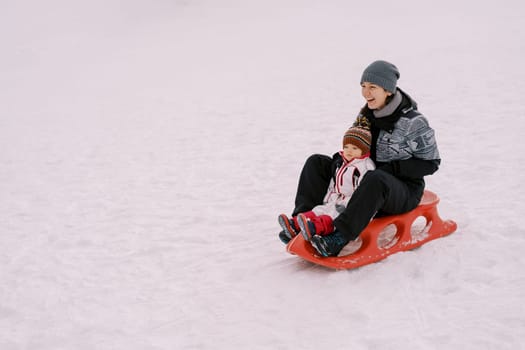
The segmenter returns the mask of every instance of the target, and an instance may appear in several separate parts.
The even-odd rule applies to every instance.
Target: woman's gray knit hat
[[[370,64],[364,71],[361,78],[361,85],[363,82],[367,82],[375,84],[381,87],[390,92],[395,93],[396,89],[397,80],[399,79],[400,75],[399,71],[396,66],[386,61],[379,60]]]

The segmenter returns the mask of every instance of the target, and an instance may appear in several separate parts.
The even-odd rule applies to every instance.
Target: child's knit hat
[[[344,135],[343,142],[343,149],[346,144],[350,144],[354,145],[362,150],[363,155],[370,153],[371,135],[369,129],[359,126],[353,126],[348,129]]]

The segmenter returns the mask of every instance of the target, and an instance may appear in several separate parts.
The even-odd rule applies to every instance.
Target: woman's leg
[[[367,173],[359,186],[353,194],[344,212],[339,215],[333,222],[337,231],[341,232],[346,239],[353,240],[357,238],[362,231],[368,224],[378,211],[390,214],[398,214],[407,212],[413,209],[417,206],[421,199],[422,191],[419,187],[412,187],[390,174],[381,170],[375,170]]]
[[[314,154],[307,159],[300,175],[298,186],[296,194],[295,205],[292,216],[295,216],[300,213],[312,210],[317,205],[322,204],[325,195],[329,185],[331,177],[332,162],[332,158],[326,155]]]

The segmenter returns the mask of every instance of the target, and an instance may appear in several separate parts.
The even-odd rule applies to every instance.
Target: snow
[[[162,0],[26,1],[4,0],[0,10],[0,350],[42,349],[356,349],[519,349],[525,341],[525,258],[524,199],[525,146],[524,142],[525,34],[522,18],[523,1],[422,1],[410,0],[365,2],[297,0]],[[298,175],[306,157],[313,153],[331,154],[339,149],[340,138],[364,103],[358,83],[363,68],[376,58],[395,62],[402,74],[398,85],[414,97],[436,131],[443,162],[439,171],[427,179],[427,187],[440,196],[439,214],[458,223],[458,232],[412,251],[396,254],[381,262],[353,270],[333,271],[311,264],[287,253],[278,238],[277,214],[292,211]]]

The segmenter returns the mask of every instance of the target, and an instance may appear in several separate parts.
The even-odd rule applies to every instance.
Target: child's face
[[[363,154],[362,150],[358,147],[352,144],[346,144],[343,148],[343,152],[344,156],[347,160],[352,160],[350,159],[361,157]]]

